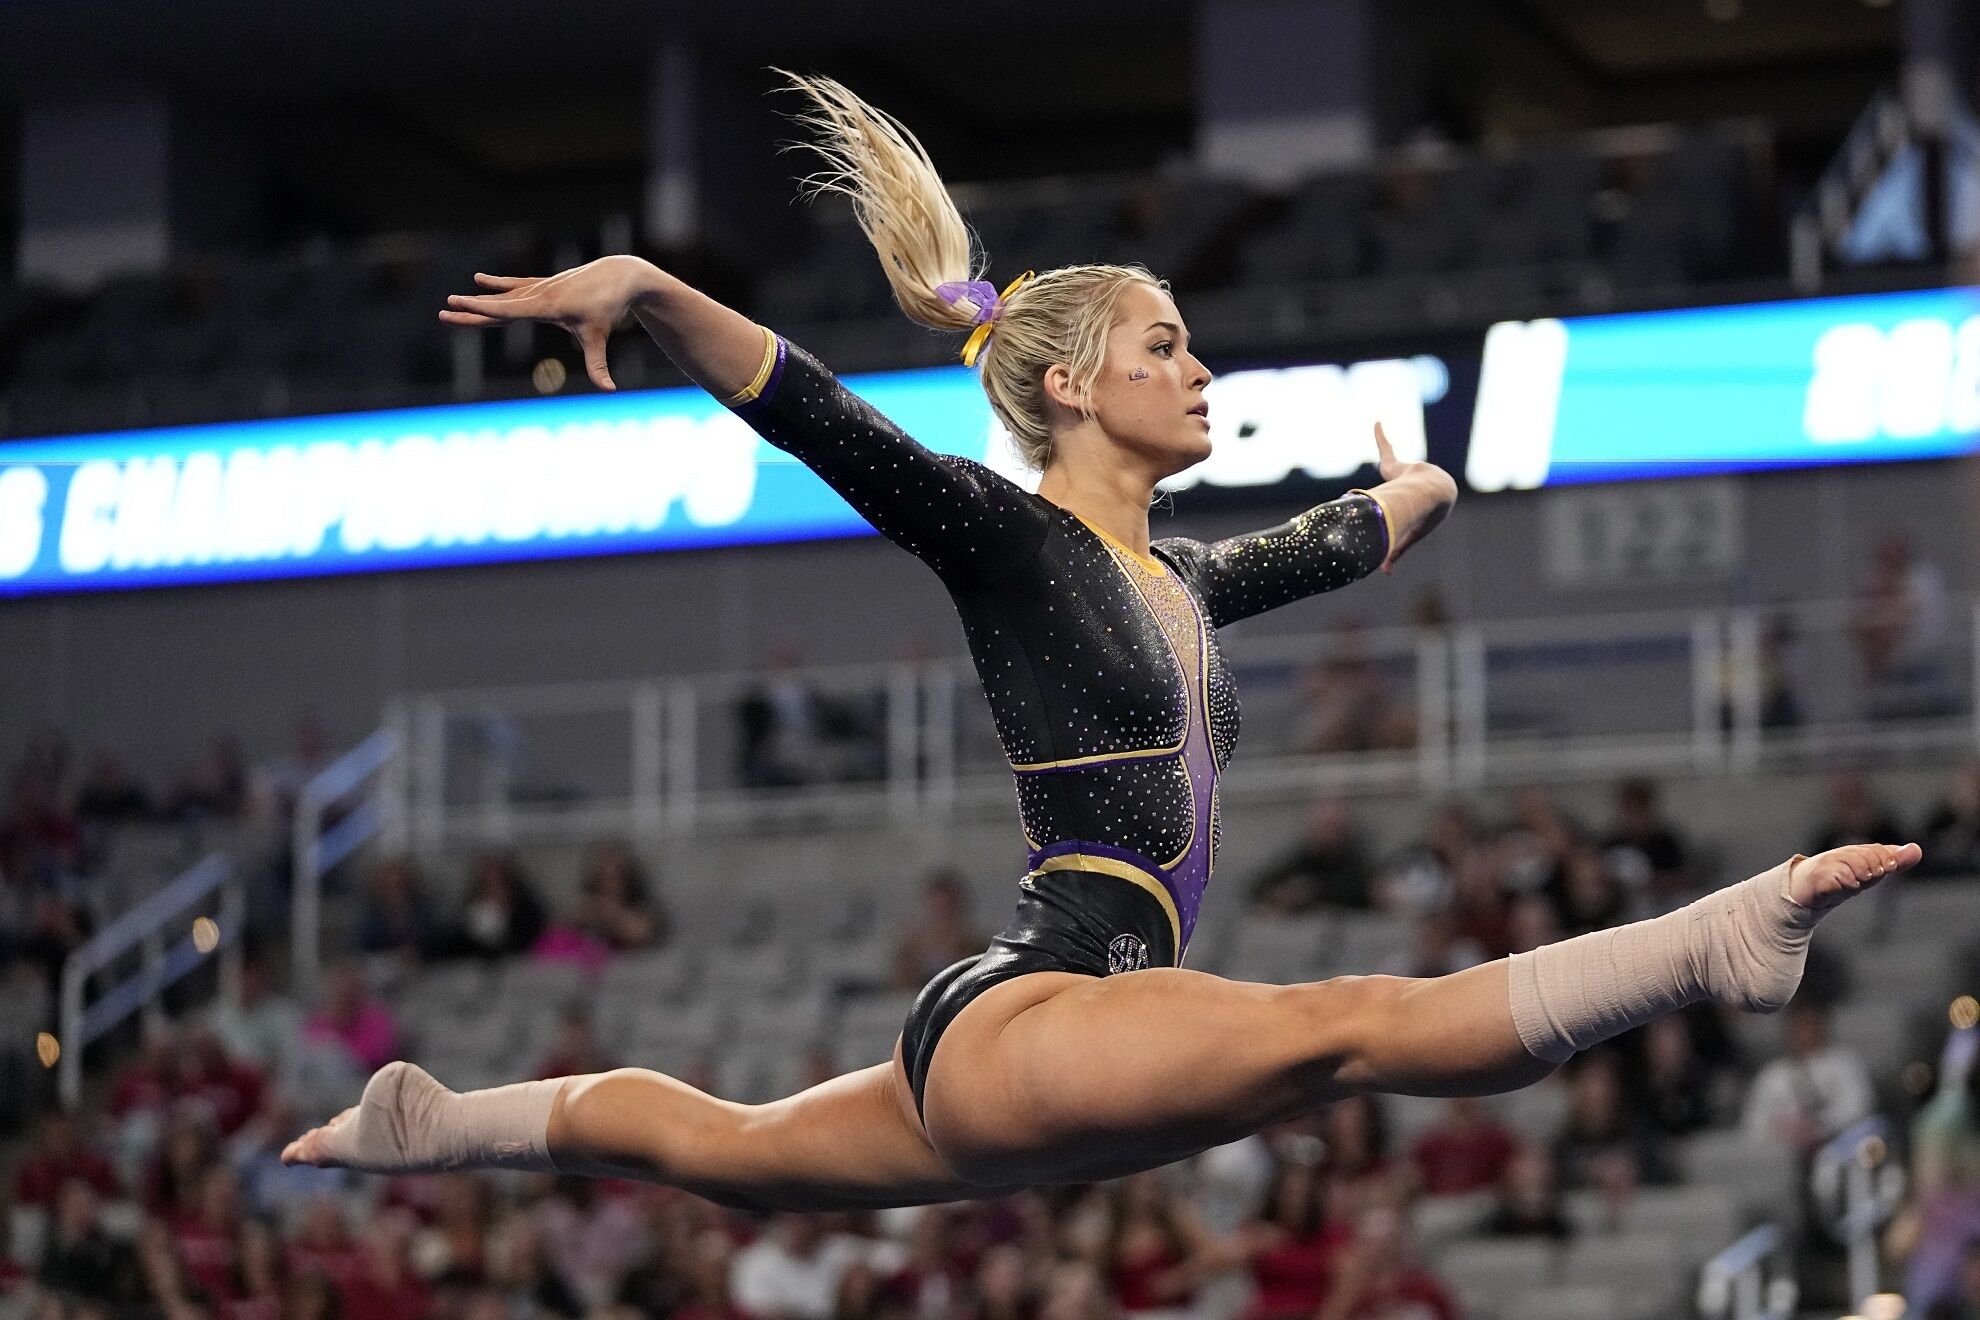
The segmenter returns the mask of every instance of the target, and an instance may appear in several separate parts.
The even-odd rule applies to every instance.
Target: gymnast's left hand
[[[1406,550],[1433,530],[1453,507],[1459,490],[1453,478],[1446,471],[1428,462],[1404,462],[1397,457],[1380,423],[1374,427],[1380,474],[1384,481],[1372,491],[1389,519],[1390,548],[1381,570],[1392,573],[1395,562]]]
[[[450,325],[488,327],[516,320],[536,320],[559,326],[573,335],[582,350],[588,377],[602,390],[615,389],[607,365],[606,343],[613,330],[626,318],[641,297],[650,292],[660,274],[648,261],[616,254],[546,277],[512,277],[477,273],[474,279],[487,293],[449,296],[439,318]]]

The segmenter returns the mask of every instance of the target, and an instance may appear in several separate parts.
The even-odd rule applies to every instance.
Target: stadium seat
[[[1503,1314],[1506,1302],[1559,1277],[1560,1251],[1551,1242],[1511,1239],[1460,1241],[1435,1255],[1434,1269],[1466,1303]]]

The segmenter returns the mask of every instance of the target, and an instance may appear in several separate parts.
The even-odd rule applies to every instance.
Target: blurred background
[[[539,5],[18,0],[0,7],[0,1041],[0,1317],[705,1320],[1414,1320],[1701,1316],[1980,1316],[1980,547],[1980,133],[1973,114],[1980,27],[1969,0],[1214,0]],[[1776,1018],[1695,1009],[1587,1054],[1540,1087],[1479,1102],[1363,1099],[1126,1183],[873,1216],[746,1216],[652,1187],[501,1175],[373,1179],[279,1165],[284,1142],[352,1101],[378,1063],[411,1056],[457,1089],[636,1063],[751,1102],[887,1057],[915,988],[999,927],[1024,860],[1010,781],[937,580],[697,392],[639,335],[614,342],[615,396],[597,395],[560,332],[451,332],[433,314],[479,270],[542,275],[609,252],[639,252],[806,345],[929,445],[1016,471],[955,342],[905,320],[842,205],[798,203],[775,65],[837,76],[920,134],[984,243],[992,280],[1079,260],[1139,260],[1168,280],[1211,368],[1217,456],[1168,484],[1153,531],[1207,538],[1267,525],[1373,477],[1370,422],[1460,478],[1460,509],[1398,572],[1228,630],[1247,728],[1224,790],[1224,854],[1190,965],[1254,980],[1433,974],[1669,909],[1781,859],[1857,839],[1918,839],[1927,867],[1826,920],[1797,1003]]]

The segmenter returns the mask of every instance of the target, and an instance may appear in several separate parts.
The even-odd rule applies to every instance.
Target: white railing
[[[397,851],[405,848],[404,758],[397,754],[405,742],[403,714],[395,707],[386,724],[313,776],[297,796],[291,828],[291,900],[292,978],[298,995],[306,1000],[314,988],[320,964],[322,884],[325,874],[371,839],[381,836],[387,847]]]
[[[61,975],[59,1089],[63,1105],[72,1107],[80,1098],[83,1055],[87,1046],[137,1012],[144,1014],[147,1030],[155,1030],[162,1020],[161,994],[217,950],[221,952],[223,989],[232,994],[237,982],[246,912],[245,891],[227,855],[216,851],[104,927],[65,959]],[[93,1003],[84,1004],[88,979],[136,949],[140,955],[139,968],[108,985]],[[172,930],[183,923],[187,933],[172,939]]]
[[[1323,787],[1427,791],[1632,773],[1739,773],[1861,754],[1970,755],[1980,743],[1980,609],[1965,601],[1936,658],[1902,678],[1870,682],[1857,655],[1854,602],[1818,602],[1771,608],[1580,616],[1424,630],[1347,630],[1303,636],[1227,636],[1224,643],[1244,701],[1245,733],[1230,785],[1243,791],[1309,793]],[[749,674],[430,692],[407,700],[392,715],[411,755],[385,799],[404,802],[417,848],[618,832],[646,838],[729,831],[792,821],[912,819],[952,808],[1008,806],[1009,775],[967,659],[806,669],[786,676],[815,694],[817,734],[773,765],[744,756],[740,704],[766,680]]]
[[[1777,1223],[1767,1223],[1754,1228],[1706,1263],[1700,1275],[1697,1308],[1702,1320],[1786,1320],[1793,1315],[1800,1296],[1791,1259],[1787,1259],[1787,1238]],[[1771,1259],[1775,1265],[1774,1277],[1769,1280],[1767,1266]]]
[[[1890,1156],[1891,1123],[1881,1115],[1871,1115],[1835,1135],[1816,1152],[1810,1176],[1815,1199],[1824,1211],[1831,1229],[1846,1250],[1851,1308],[1866,1312],[1868,1300],[1881,1292],[1879,1277],[1879,1234],[1903,1201],[1906,1182],[1903,1169]]]

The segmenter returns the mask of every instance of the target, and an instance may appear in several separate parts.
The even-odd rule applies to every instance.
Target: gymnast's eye
[[[1151,351],[1166,357],[1171,356],[1173,351],[1173,342],[1164,340],[1151,347]]]

